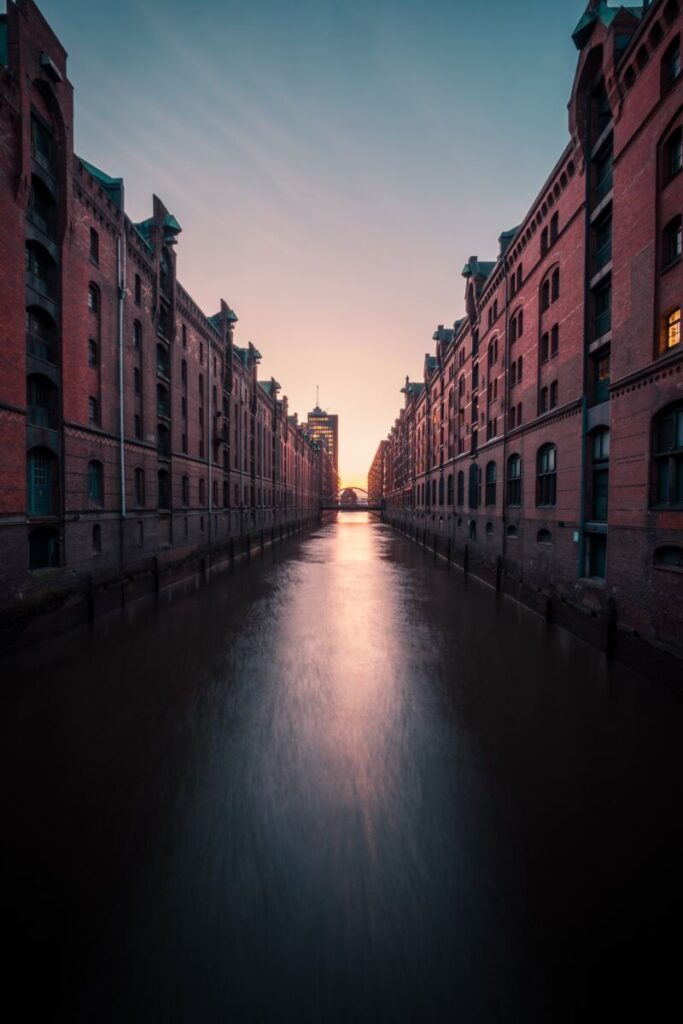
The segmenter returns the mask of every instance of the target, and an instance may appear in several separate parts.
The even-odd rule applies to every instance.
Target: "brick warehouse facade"
[[[176,246],[181,227],[156,196],[151,218],[136,225],[124,213],[124,185],[73,154],[73,92],[66,76],[66,54],[32,0],[17,0],[0,20],[0,416],[3,442],[0,451],[0,557],[3,567],[0,601],[6,610],[87,579],[111,578],[158,560],[168,563],[225,546],[231,539],[304,523],[319,512],[323,454],[289,410],[276,381],[258,381],[259,351],[233,343],[236,316],[223,300],[216,315],[206,316],[176,279]]]
[[[423,380],[405,383],[403,406],[387,440],[384,496],[391,521],[489,582],[597,642],[647,651],[640,638],[671,653],[683,656],[683,387],[681,217],[683,210],[683,79],[681,75],[681,9],[678,0],[658,0],[641,8],[613,8],[591,1],[572,37],[580,54],[569,107],[570,141],[520,226],[500,234],[498,258],[487,263],[470,256],[465,266],[465,315],[450,328],[439,327],[434,334],[435,354],[425,356]]]

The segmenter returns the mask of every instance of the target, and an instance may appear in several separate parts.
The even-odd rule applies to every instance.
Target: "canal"
[[[341,514],[337,520],[235,569],[162,611],[144,610],[124,628],[103,622],[4,663],[2,696],[3,840],[3,922],[13,950],[8,966],[27,1021],[38,1010],[86,1021],[578,1021],[599,1008],[602,1020],[632,1019],[624,1013],[676,990],[681,962],[683,755],[683,702],[661,685],[644,681],[474,580],[469,581],[366,514]],[[17,980],[28,965],[31,981]]]

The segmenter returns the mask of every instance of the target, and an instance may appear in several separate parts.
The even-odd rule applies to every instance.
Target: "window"
[[[145,483],[144,470],[139,467],[134,470],[134,495],[135,505],[141,507],[145,505]]]
[[[212,503],[216,508],[218,505],[218,481],[214,480],[212,483]],[[259,490],[259,501],[260,499],[260,488]]]
[[[506,536],[509,538],[517,538],[518,534],[518,528],[514,525],[509,525],[506,529]]]
[[[541,256],[545,255],[549,249],[549,233],[547,225],[542,231],[541,236]]]
[[[104,497],[103,492],[104,487],[103,468],[102,463],[96,460],[92,460],[88,464],[87,483],[88,481],[88,496],[89,500],[102,506]]]
[[[549,395],[549,404],[551,409],[557,407],[559,398],[558,381],[553,381],[550,386]]]
[[[594,338],[598,338],[608,333],[611,329],[611,282],[596,290],[594,294],[594,330],[593,334]]]
[[[550,507],[555,505],[556,501],[556,446],[547,443],[538,450],[537,458],[536,505],[540,507]]]
[[[183,323],[181,328],[182,342],[182,347],[187,350],[187,326]]]
[[[199,347],[200,363],[202,363],[203,365],[204,359],[204,346],[202,342],[200,342]]]
[[[168,349],[164,344],[158,343],[156,349],[157,372],[161,375],[166,377],[170,377],[170,359]]]
[[[512,454],[508,460],[507,489],[507,499],[508,505],[517,507],[521,505],[521,457],[517,454]]]
[[[659,568],[678,569],[683,570],[683,547],[672,545],[667,545],[656,548],[654,554],[654,565]]]
[[[142,346],[142,327],[139,321],[135,320],[133,326],[133,347],[135,351],[140,351]]]
[[[523,265],[520,263],[517,268],[516,279],[516,283],[517,291],[521,289],[523,282]]]
[[[52,364],[56,364],[57,358],[57,328],[51,317],[39,307],[29,307],[26,312],[27,347],[30,354]]]
[[[29,451],[27,462],[27,510],[29,516],[46,516],[56,514],[57,510],[57,461],[54,455],[47,449],[36,448]]]
[[[30,241],[26,246],[25,256],[26,262],[27,284],[34,289],[52,300],[56,299],[56,267],[49,253],[40,245]]]
[[[598,204],[604,200],[612,190],[613,180],[613,155],[611,145],[596,158],[594,171],[595,179],[595,204]]]
[[[202,507],[205,504],[206,498],[205,492],[206,488],[205,480],[202,477],[199,481],[199,502]]]
[[[558,268],[552,273],[551,284],[551,302],[555,302],[560,296],[560,272]]]
[[[227,482],[228,481],[224,481],[222,486],[223,498],[223,507],[226,508],[229,506],[229,486]]]
[[[665,145],[665,159],[664,163],[665,169],[666,183],[676,176],[683,168],[683,129],[679,127],[674,131]]]
[[[88,287],[87,301],[88,307],[92,313],[98,315],[100,310],[100,300],[99,291],[96,285],[90,284]]]
[[[93,263],[99,264],[99,236],[97,231],[92,227],[90,230],[90,258]]]
[[[679,306],[664,317],[661,343],[660,347],[662,352],[666,352],[680,344],[681,338],[681,310]]]
[[[140,276],[137,274],[135,274],[134,283],[134,301],[137,306],[141,306],[142,302],[142,284]]]
[[[542,285],[541,290],[541,310],[542,312],[548,309],[550,304],[550,281],[546,280]]]
[[[459,471],[457,475],[457,505],[460,506],[464,505],[464,471]]]
[[[453,485],[453,475],[449,473],[447,480],[447,505],[452,507],[453,503],[454,494]]]
[[[187,362],[183,359],[181,363],[181,380],[186,387],[187,383]]]
[[[488,365],[489,369],[494,366],[497,361],[498,355],[498,342],[496,337],[490,343],[488,347]]]
[[[31,121],[31,136],[32,156],[43,169],[47,171],[52,175],[54,172],[54,155],[52,135],[48,129],[36,117],[32,116]]]
[[[31,374],[27,379],[27,407],[28,423],[34,426],[50,429],[56,429],[58,418],[58,391],[55,385],[46,377],[36,374]]]
[[[605,349],[598,353],[593,358],[593,365],[594,369],[593,386],[594,400],[596,404],[608,400],[609,396],[610,370],[610,349]]]
[[[658,506],[683,506],[683,402],[679,402],[658,414],[653,423],[653,489],[652,502]]]
[[[142,428],[141,417],[139,414],[135,414],[134,419],[134,434],[135,438],[140,439],[142,438]]]
[[[512,406],[509,411],[508,415],[508,419],[509,429],[513,429],[517,426],[516,407]]]
[[[88,402],[88,417],[90,425],[99,425],[100,419],[99,401],[96,397],[90,396]]]
[[[555,324],[551,329],[550,344],[550,356],[553,357],[557,356],[559,349],[559,325]]]
[[[29,567],[31,571],[40,569],[57,567],[59,563],[59,535],[56,529],[48,527],[42,527],[29,532]]]
[[[95,524],[92,529],[92,543],[93,553],[100,554],[102,549],[101,532],[101,527],[99,524]]]
[[[544,333],[541,338],[540,349],[540,360],[542,364],[548,361],[549,355],[549,337],[548,333]]]
[[[477,508],[480,503],[480,471],[477,463],[472,463],[469,469],[468,492],[468,501],[469,507],[473,509]]]
[[[678,36],[671,44],[666,51],[662,60],[662,65],[661,84],[663,93],[668,91],[677,81],[681,74],[681,64],[680,39]]]
[[[552,536],[549,530],[545,529],[540,529],[537,533],[536,539],[538,544],[545,545],[552,545]]]
[[[170,434],[167,426],[162,423],[157,423],[157,445],[159,455],[163,457],[170,457]]]
[[[163,384],[157,384],[157,416],[170,417],[170,403],[168,390]]]
[[[437,487],[436,480],[432,480],[432,492],[431,503],[434,508],[436,506],[437,498]]]
[[[524,324],[523,310],[520,310],[517,317],[517,336],[519,337],[523,336]]]
[[[494,532],[494,527],[492,522],[487,522],[486,525],[485,530],[486,536],[492,536]]]
[[[604,268],[612,260],[612,219],[611,213],[601,219],[595,227],[594,236],[594,249],[592,273],[595,274]]]
[[[610,433],[608,428],[602,428],[595,431],[590,437],[591,471],[590,517],[591,521],[600,522],[607,522],[609,478],[609,455]]]
[[[559,236],[559,215],[556,211],[552,217],[550,223],[550,241],[551,245],[555,243]]]
[[[683,240],[682,219],[680,214],[669,222],[665,227],[663,231],[662,262],[664,268],[666,269],[681,259],[683,248]]]
[[[167,470],[159,470],[158,475],[158,507],[161,509],[170,509],[170,477]]]
[[[56,206],[50,192],[40,180],[34,176],[32,182],[28,208],[28,215],[32,222],[45,234],[53,240],[56,235]]]
[[[97,368],[99,364],[99,354],[97,342],[93,339],[89,339],[88,346],[88,364],[90,368]]]
[[[540,401],[539,408],[541,413],[547,412],[549,405],[548,406],[549,399],[549,391],[547,386],[541,387],[540,397]]]
[[[496,502],[496,463],[492,461],[487,464],[486,469],[485,498],[485,504],[488,506],[494,506]]]
[[[588,532],[585,538],[585,564],[584,573],[587,578],[604,579],[606,574],[606,557],[607,537],[603,534],[592,533]]]
[[[185,474],[182,478],[181,486],[182,502],[183,506],[187,507],[189,504],[189,478]]]

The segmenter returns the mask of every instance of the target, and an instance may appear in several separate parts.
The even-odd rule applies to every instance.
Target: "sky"
[[[76,152],[108,173],[125,178],[127,214],[137,221],[151,215],[151,195],[156,192],[183,226],[178,251],[178,277],[207,315],[218,310],[221,296],[238,312],[237,344],[253,341],[262,354],[261,377],[275,377],[302,419],[314,405],[318,384],[321,407],[339,414],[341,481],[362,486],[378,443],[389,431],[401,405],[404,378],[421,379],[424,354],[433,350],[433,329],[462,315],[464,287],[461,270],[469,255],[495,259],[499,233],[519,223],[568,141],[567,105],[578,55],[569,36],[587,3],[582,0],[203,0],[117,0],[116,4],[77,0],[43,0],[38,4],[69,53],[68,72],[75,89]]]

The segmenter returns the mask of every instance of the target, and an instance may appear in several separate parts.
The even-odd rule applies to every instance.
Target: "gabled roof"
[[[417,397],[424,391],[424,383],[420,382],[413,382],[409,381],[406,385],[401,391],[407,394],[414,395]]]
[[[448,344],[452,341],[454,333],[453,328],[446,328],[442,325],[439,325],[432,336],[432,340]]]
[[[587,9],[580,19],[572,35],[576,47],[579,51],[586,45],[597,23],[600,22],[608,27],[620,12],[624,11],[639,20],[643,13],[643,6],[627,6],[611,7],[605,0],[601,0],[598,4]]]
[[[81,164],[84,168],[100,185],[118,209],[123,209],[123,179],[112,177],[82,158],[78,157]]]

